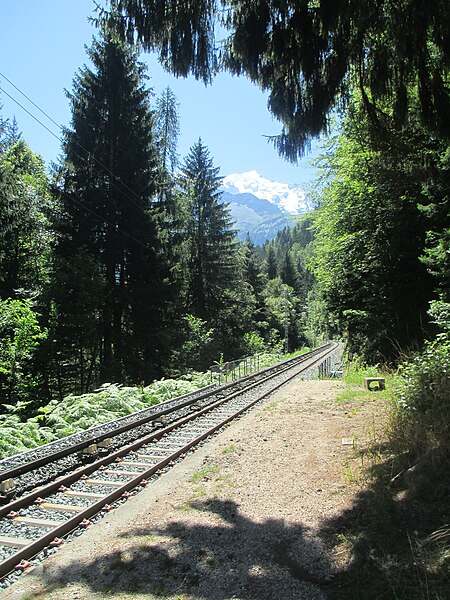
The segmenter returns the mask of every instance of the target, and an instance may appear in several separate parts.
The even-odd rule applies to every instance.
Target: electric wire
[[[0,85],[0,91],[4,93],[6,95],[21,108],[31,117],[45,129],[54,137],[60,141],[61,142],[61,138],[50,129],[18,101],[12,96]]]
[[[99,215],[94,211],[77,199],[68,194],[62,190],[58,189],[60,193],[71,201],[77,204],[93,215],[102,222],[114,228],[118,231],[132,240],[144,248],[147,247],[140,241],[127,232],[118,227],[117,227],[103,217]],[[0,90],[8,96],[12,100],[17,104],[28,114],[35,120],[40,124],[50,133],[60,141],[62,140],[30,112],[24,107],[7,92],[0,86]]]
[[[126,184],[98,159],[92,153],[76,140],[73,140],[75,144],[90,156],[105,172],[118,181],[140,201],[141,199],[139,195],[131,188]],[[64,127],[58,123],[41,108],[26,94],[7,77],[0,71],[0,75],[48,119],[62,131],[64,131]],[[53,132],[19,102],[0,86],[0,91],[3,91],[11,100],[17,104],[36,121],[41,125],[57,139],[62,143],[64,143],[60,136]],[[137,207],[141,208],[138,204],[131,199],[123,190],[112,182],[111,185],[133,204]],[[77,153],[75,153],[81,160],[86,160],[86,158]]]
[[[102,222],[112,227],[144,248],[146,247],[143,243],[121,228],[117,227],[84,204],[79,200],[71,196],[62,190],[59,190],[60,193],[71,201],[79,205]],[[63,143],[61,137],[54,132],[9,93],[0,85],[0,91],[6,95],[34,120],[59,141]],[[0,71],[0,75],[6,80],[55,125],[62,130],[63,128],[16,86],[3,74]],[[137,194],[110,171],[87,150],[82,145],[75,141],[78,146],[90,154],[95,161],[111,175],[117,179],[135,195],[139,198]],[[111,181],[111,185],[133,204],[138,208],[142,208],[127,195],[117,186]],[[77,153],[74,153],[83,160],[87,160],[84,157]]]
[[[114,228],[119,232],[126,236],[144,248],[147,248],[142,242],[124,230],[114,225],[103,217],[99,215],[94,211],[77,199],[73,197],[62,190],[58,189],[60,193],[71,201],[77,204],[89,212],[99,220],[104,223]],[[62,140],[45,125],[30,112],[24,107],[7,92],[0,86],[0,90],[8,96],[12,100],[17,104],[28,114],[41,125],[50,133],[60,141]]]
[[[2,77],[47,118],[63,132],[64,127],[58,123],[17,86],[6,76],[0,71],[0,76]],[[98,165],[102,167],[105,171],[117,180],[139,200],[140,198],[136,192],[126,184],[107,167],[76,140],[74,140],[77,146],[89,154]],[[124,194],[123,191],[118,188],[121,192],[123,194],[131,201],[131,199]],[[61,143],[62,142],[61,138],[57,136]],[[10,95],[9,97],[15,102],[16,102]],[[19,103],[17,103],[22,107]]]

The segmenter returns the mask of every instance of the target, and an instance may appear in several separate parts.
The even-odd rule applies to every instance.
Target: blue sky
[[[48,162],[55,161],[60,153],[60,143],[11,99],[4,92],[12,96],[54,132],[58,129],[21,95],[1,74],[6,77],[58,123],[66,126],[70,124],[70,106],[63,89],[72,89],[73,76],[87,61],[85,45],[90,46],[96,30],[88,21],[94,10],[93,0],[0,0],[0,15],[2,26],[0,41],[0,85],[4,91],[0,93],[1,113],[4,119],[16,116],[19,126],[28,144]],[[157,95],[168,85],[175,94],[180,104],[181,131],[179,151],[181,157],[186,156],[191,146],[201,137],[213,156],[215,165],[220,167],[223,176],[236,172],[255,170],[268,179],[285,183],[297,183],[309,188],[315,176],[315,170],[309,165],[312,155],[308,156],[297,165],[292,165],[280,158],[263,136],[278,134],[282,126],[271,117],[267,107],[267,96],[246,79],[220,74],[208,88],[191,78],[177,79],[163,71],[153,55],[142,54],[141,60],[149,66],[149,85]]]

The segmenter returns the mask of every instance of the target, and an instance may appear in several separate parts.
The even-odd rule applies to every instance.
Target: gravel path
[[[333,584],[333,571],[337,568],[332,549],[320,533],[321,524],[349,507],[358,490],[348,473],[357,468],[359,461],[351,443],[352,438],[360,447],[372,434],[373,421],[382,412],[376,398],[364,404],[336,403],[336,395],[344,387],[341,382],[296,380],[187,458],[153,484],[121,506],[0,594],[0,599],[95,600],[110,598],[117,600],[157,599],[180,600],[324,600]]]

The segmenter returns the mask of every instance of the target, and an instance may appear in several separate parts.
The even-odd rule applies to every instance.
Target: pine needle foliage
[[[450,4],[445,0],[290,0],[186,0],[182,2],[167,2],[163,0],[109,0],[113,9],[108,18],[115,19],[119,10],[118,28],[131,39],[136,35],[146,50],[158,51],[162,65],[177,76],[193,75],[208,84],[219,68],[248,78],[269,94],[268,108],[283,125],[282,133],[272,139],[281,154],[294,161],[307,149],[311,138],[328,131],[330,116],[337,108],[346,107],[351,86],[356,85],[362,92],[365,109],[372,120],[379,126],[386,119],[397,125],[405,122],[414,96],[419,98],[421,119],[428,129],[449,138],[450,134],[448,115],[450,104],[448,92],[450,47],[449,42]],[[216,38],[218,30],[224,39],[221,44]],[[384,111],[382,104],[388,102],[388,110]]]

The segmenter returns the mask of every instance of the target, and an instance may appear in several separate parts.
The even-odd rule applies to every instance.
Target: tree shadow
[[[443,542],[448,545],[449,528],[450,484],[448,477],[448,464],[435,465],[436,470],[432,472],[429,464],[411,470],[406,463],[408,456],[403,456],[378,462],[367,470],[367,480],[349,509],[322,523],[321,534],[335,550],[334,556],[341,555],[341,568],[335,563],[332,599],[339,600],[441,600],[450,597],[450,561],[447,553],[446,565],[441,562]],[[432,534],[441,529],[445,532],[446,539]]]
[[[331,569],[327,551],[315,532],[300,524],[286,524],[283,520],[273,519],[257,522],[244,516],[235,502],[227,500],[213,500],[202,502],[192,502],[184,506],[184,510],[192,511],[188,523],[181,521],[170,521],[165,527],[131,530],[122,535],[125,549],[118,551],[113,550],[91,561],[81,561],[77,564],[72,563],[55,572],[43,574],[42,583],[48,589],[60,582],[80,582],[94,593],[107,593],[108,597],[123,593],[151,594],[157,597],[180,598],[185,594],[204,600],[274,600],[322,599],[331,579]]]

